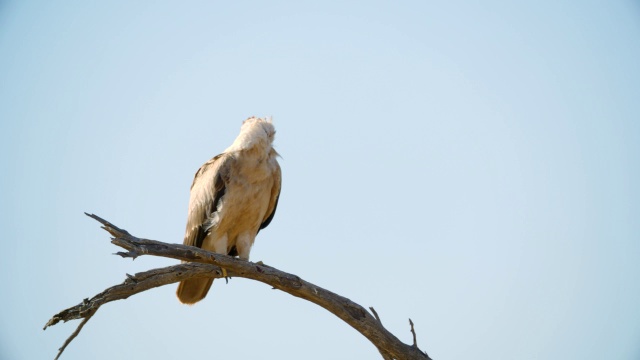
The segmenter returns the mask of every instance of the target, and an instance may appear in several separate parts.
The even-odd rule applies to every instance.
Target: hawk
[[[281,189],[281,170],[276,158],[278,154],[272,146],[276,131],[270,119],[251,117],[243,122],[240,133],[231,146],[222,153],[208,161],[196,172],[190,192],[190,197],[184,244],[223,254],[248,260],[251,249],[258,232],[268,226],[274,217]],[[177,296],[181,303],[192,304],[204,299],[214,279],[206,278],[184,280],[178,285]]]

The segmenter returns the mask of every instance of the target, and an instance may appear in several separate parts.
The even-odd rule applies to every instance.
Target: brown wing
[[[271,196],[269,204],[267,211],[258,231],[265,228],[269,225],[273,218],[275,214],[278,203],[279,198],[281,189],[281,169],[279,165],[276,160],[276,169],[274,175],[274,184],[271,191]]]
[[[216,217],[215,214],[221,199],[224,195],[229,178],[229,166],[233,158],[229,155],[224,153],[214,157],[203,165],[196,173],[191,188],[188,217],[187,222],[184,240],[184,245],[201,247],[202,243],[214,221]]]

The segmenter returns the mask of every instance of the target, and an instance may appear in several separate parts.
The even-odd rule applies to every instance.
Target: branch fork
[[[188,279],[205,277],[222,278],[225,270],[227,276],[251,279],[267,284],[274,288],[319,305],[344,321],[372,342],[385,360],[396,359],[431,359],[427,354],[418,348],[413,323],[409,318],[413,340],[413,345],[405,344],[385,328],[375,310],[370,306],[371,314],[361,306],[346,298],[306,281],[295,275],[284,272],[260,262],[255,263],[228,256],[207,251],[196,247],[167,243],[135,237],[125,230],[120,228],[96,215],[84,213],[102,224],[102,228],[112,235],[112,243],[127,251],[115,253],[124,258],[135,258],[145,255],[159,256],[185,261],[180,264],[151,270],[131,275],[127,274],[123,283],[109,288],[91,298],[84,299],[80,304],[64,310],[55,315],[45,324],[44,329],[63,321],[82,319],[77,329],[72,333],[59,350],[55,359],[59,358],[71,341],[79,334],[83,327],[96,313],[101,306],[112,301],[125,299],[132,295],[157,287]]]

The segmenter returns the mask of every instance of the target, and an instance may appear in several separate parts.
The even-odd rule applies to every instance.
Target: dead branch
[[[413,340],[413,346],[416,347],[417,347],[417,344],[416,333],[414,329],[414,325],[411,319],[409,317],[410,328],[411,334],[412,332]]]
[[[337,316],[370,340],[379,351],[384,359],[431,359],[428,355],[417,347],[415,332],[411,321],[411,331],[413,335],[413,346],[403,343],[383,326],[376,312],[371,307],[372,315],[361,306],[346,298],[308,282],[295,275],[284,272],[262,263],[255,263],[189,246],[165,243],[152,240],[137,238],[126,231],[93,214],[85,214],[103,224],[102,228],[114,236],[110,242],[128,251],[116,253],[120,256],[134,258],[144,255],[158,256],[172,258],[189,262],[181,264],[139,273],[133,276],[128,275],[124,283],[109,288],[90,299],[85,299],[82,303],[62,311],[52,317],[45,325],[44,329],[60,322],[78,319],[84,319],[76,330],[67,340],[60,349],[56,359],[60,356],[66,347],[78,334],[87,321],[96,313],[100,306],[112,301],[125,299],[132,295],[157,287],[196,277],[222,277],[222,268],[226,269],[228,276],[246,278],[262,282],[282,291],[317,304]]]

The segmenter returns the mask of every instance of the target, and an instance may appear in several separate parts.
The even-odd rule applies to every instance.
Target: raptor
[[[239,134],[231,146],[201,166],[195,175],[190,192],[189,207],[184,244],[248,260],[252,246],[259,231],[267,227],[274,217],[281,189],[281,170],[276,158],[278,154],[273,147],[273,143],[276,131],[270,119],[251,117],[244,121]],[[177,297],[182,303],[193,304],[203,299],[207,294],[214,279],[201,278],[182,281],[177,288]]]

